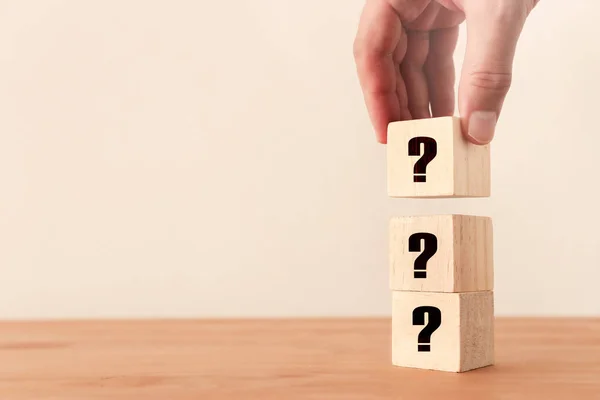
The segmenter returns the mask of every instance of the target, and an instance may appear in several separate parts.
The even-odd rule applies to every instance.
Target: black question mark
[[[437,143],[434,138],[418,136],[411,139],[408,143],[408,156],[421,156],[421,144],[424,144],[424,151],[422,157],[415,163],[414,170],[414,182],[426,182],[426,171],[427,165],[437,156]]]
[[[431,348],[431,335],[440,327],[442,319],[441,316],[441,312],[438,308],[431,306],[420,306],[413,310],[412,320],[413,318],[413,325],[425,325],[425,314],[428,314],[428,321],[426,327],[418,334],[418,352],[430,352]]]
[[[414,266],[414,278],[418,279],[427,277],[426,267],[428,262],[436,253],[438,249],[438,241],[436,236],[430,233],[421,232],[413,234],[409,238],[409,252],[423,252],[415,259]],[[424,241],[423,251],[421,248],[421,242]]]

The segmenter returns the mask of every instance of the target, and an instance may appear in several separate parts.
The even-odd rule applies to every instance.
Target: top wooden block
[[[481,146],[469,143],[462,135],[460,121],[458,117],[441,117],[390,123],[388,130],[387,157],[388,187],[388,196],[393,197],[410,197],[414,198],[435,197],[490,197],[490,145]]]

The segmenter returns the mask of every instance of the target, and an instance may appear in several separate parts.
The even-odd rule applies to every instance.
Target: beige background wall
[[[390,313],[387,267],[387,220],[395,214],[468,213],[494,217],[497,315],[600,314],[600,235],[600,218],[598,106],[600,56],[594,39],[600,37],[599,3],[588,0],[543,0],[526,27],[517,55],[514,87],[508,99],[493,148],[493,197],[481,200],[392,200],[385,195],[385,148],[375,143],[355,76],[351,46],[362,1],[329,2],[321,0],[148,1],[4,0],[0,4],[0,318],[200,316],[383,315]],[[459,63],[464,49],[464,34],[456,54]]]

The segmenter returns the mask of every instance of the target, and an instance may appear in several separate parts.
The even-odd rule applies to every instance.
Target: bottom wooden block
[[[494,364],[494,304],[492,291],[459,293],[406,292],[393,292],[392,333],[392,363],[397,366],[454,372],[462,372]]]

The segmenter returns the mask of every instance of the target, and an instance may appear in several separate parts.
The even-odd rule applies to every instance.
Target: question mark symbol
[[[441,312],[438,308],[431,306],[420,306],[413,310],[412,320],[413,318],[413,325],[425,325],[425,314],[428,314],[428,321],[426,327],[418,334],[418,352],[430,352],[431,348],[430,344],[431,342],[431,335],[441,326]]]
[[[414,234],[409,237],[409,252],[423,252],[415,259],[414,266],[414,278],[418,279],[427,277],[426,266],[431,257],[436,254],[438,247],[438,241],[436,236],[430,233],[419,232]],[[424,242],[423,251],[421,246],[422,241]]]
[[[434,138],[418,136],[411,139],[408,143],[408,156],[421,156],[421,143],[424,147],[424,151],[422,157],[414,164],[414,182],[426,182],[426,171],[427,165],[437,156],[437,143]]]

